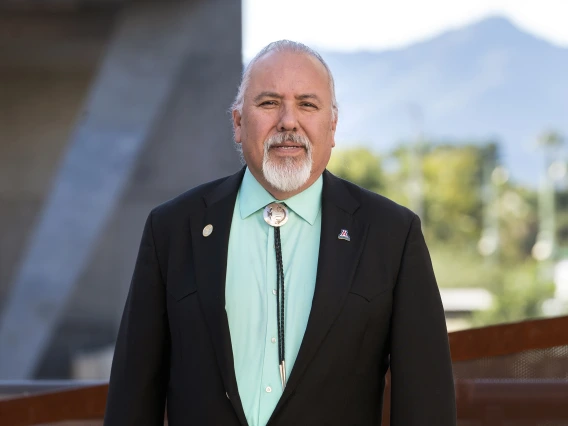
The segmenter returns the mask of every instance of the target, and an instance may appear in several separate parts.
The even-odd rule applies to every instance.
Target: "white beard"
[[[293,133],[280,133],[272,136],[265,141],[262,168],[263,176],[270,185],[276,189],[283,192],[290,192],[295,191],[302,187],[308,180],[310,176],[312,167],[312,145],[307,137]],[[301,144],[306,148],[306,154],[299,157],[271,158],[269,150],[272,145],[285,143],[283,142],[290,141]]]

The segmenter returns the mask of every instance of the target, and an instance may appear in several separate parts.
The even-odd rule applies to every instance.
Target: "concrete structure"
[[[240,166],[232,146],[228,107],[236,91],[242,67],[240,2],[231,0],[190,0],[178,2],[68,2],[43,2],[40,10],[35,3],[10,2],[0,7],[0,378],[69,377],[73,356],[113,343],[132,272],[144,220],[151,208],[201,182],[233,172]]]

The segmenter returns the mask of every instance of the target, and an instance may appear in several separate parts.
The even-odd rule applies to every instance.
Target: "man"
[[[113,359],[105,426],[162,425],[166,400],[169,425],[380,425],[385,374],[390,366],[392,377],[391,426],[455,426],[455,403],[451,365],[443,309],[418,216],[407,209],[338,178],[325,170],[331,154],[338,117],[331,71],[317,53],[302,44],[281,40],[264,48],[247,67],[232,112],[235,141],[241,148],[247,166],[235,175],[199,186],[153,210],[146,223]]]

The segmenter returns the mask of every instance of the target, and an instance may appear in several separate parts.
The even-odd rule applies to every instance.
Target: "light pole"
[[[538,140],[538,145],[543,150],[544,156],[544,171],[541,178],[538,195],[538,212],[539,230],[537,235],[536,242],[532,250],[533,257],[540,262],[553,261],[557,252],[555,213],[555,181],[558,176],[557,170],[558,170],[557,162],[554,160],[557,149],[563,145],[563,139],[559,134],[554,132],[545,132]]]

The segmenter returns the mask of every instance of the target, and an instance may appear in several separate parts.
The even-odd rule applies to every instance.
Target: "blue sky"
[[[265,45],[272,41],[285,38],[303,42],[317,49],[349,51],[354,50],[379,50],[401,47],[436,35],[447,30],[463,26],[489,16],[500,15],[508,18],[521,28],[557,45],[568,47],[568,0],[395,0],[254,0],[243,0],[243,57],[248,60]]]

